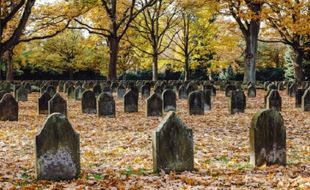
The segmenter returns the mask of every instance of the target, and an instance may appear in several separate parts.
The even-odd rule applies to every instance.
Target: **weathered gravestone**
[[[202,92],[198,91],[194,91],[189,94],[188,101],[188,106],[189,114],[192,115],[204,115],[204,98]]]
[[[173,90],[169,89],[167,89],[162,93],[163,107],[163,111],[165,112],[172,111],[176,111],[176,94]]]
[[[302,97],[302,101],[301,106],[302,104],[302,110],[306,112],[309,112],[310,110],[310,88],[308,88],[304,93],[304,95]]]
[[[162,116],[162,112],[163,110],[162,105],[163,105],[161,97],[159,96],[155,93],[154,93],[149,97],[147,98],[146,103],[147,101],[146,106],[146,115],[147,117],[158,116]]]
[[[280,113],[274,110],[264,110],[260,111],[254,115],[251,123],[250,134],[250,161],[252,165],[257,166],[261,166],[265,164],[268,166],[273,164],[286,165],[286,130],[284,124],[283,119]]]
[[[129,113],[138,112],[138,95],[134,92],[131,90],[129,90],[124,96],[124,111],[125,113]]]
[[[97,113],[99,117],[111,117],[111,118],[115,117],[116,113],[115,108],[115,102],[112,95],[109,93],[102,93],[98,96],[97,105]]]
[[[96,106],[96,97],[94,92],[89,90],[87,90],[83,92],[81,101],[81,105],[82,113],[89,114],[95,114],[97,113]]]
[[[48,102],[48,114],[57,113],[55,112],[60,113],[61,113],[67,116],[67,103],[65,99],[63,99],[59,93],[56,93]]]
[[[300,108],[302,103],[302,97],[305,91],[305,89],[298,89],[296,90],[295,99],[295,106],[296,108]]]
[[[75,90],[74,95],[75,93],[75,98],[74,96],[75,100],[81,100],[82,99],[82,95],[85,89],[80,86],[78,86]]]
[[[178,95],[179,99],[187,99],[188,96],[187,95],[186,89],[185,85],[181,85],[178,90]]]
[[[41,114],[48,114],[48,102],[51,98],[50,94],[46,91],[40,96],[40,98],[38,100],[38,113]]]
[[[256,89],[255,85],[251,84],[248,86],[248,95],[247,93],[248,97],[256,97]]]
[[[3,121],[18,121],[18,103],[10,93],[6,93],[2,98],[0,102],[0,120]]]
[[[154,133],[153,138],[152,144],[153,150],[153,168],[154,172],[159,172],[162,170],[166,172],[174,171],[179,172],[186,171],[190,171],[194,169],[194,161],[193,140],[193,136],[192,129],[188,128],[176,115],[175,112],[169,112],[167,115],[159,125],[159,126]]]
[[[125,96],[126,90],[126,89],[124,85],[120,84],[117,88],[117,95],[119,98],[123,98],[124,94]]]
[[[272,109],[277,111],[281,111],[282,103],[282,99],[278,91],[276,90],[271,90],[267,98],[266,99],[266,108],[268,109]]]
[[[72,85],[68,87],[67,91],[68,99],[74,99],[75,97],[75,87]]]
[[[203,94],[201,95],[203,95],[204,111],[211,111],[211,101],[212,91],[209,89],[207,89],[202,92]]]
[[[244,113],[246,106],[246,96],[245,96],[243,91],[238,89],[239,90],[235,90],[231,91],[231,94],[229,104],[229,113],[231,114],[240,113]]]
[[[145,97],[146,98],[150,96],[150,94],[151,90],[150,85],[146,84],[144,85],[142,85],[141,89],[142,97]]]
[[[28,92],[26,88],[22,85],[23,86],[19,86],[21,87],[17,89],[16,94],[16,100],[19,101],[28,101]]]
[[[36,166],[36,178],[39,180],[70,180],[78,177],[80,173],[80,139],[79,135],[73,128],[67,118],[63,114],[57,113],[52,113],[45,121],[43,127],[40,132],[35,138]]]

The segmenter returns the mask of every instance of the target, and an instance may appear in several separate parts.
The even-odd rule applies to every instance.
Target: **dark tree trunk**
[[[186,81],[190,80],[190,74],[189,71],[190,73],[189,68],[189,56],[187,55],[185,55],[184,66],[184,80]]]
[[[294,73],[295,80],[299,81],[303,81],[304,80],[303,65],[304,52],[299,50],[294,50],[295,56],[294,62],[294,66],[295,74]]]
[[[6,65],[6,81],[12,82],[13,80],[13,51],[11,50],[9,50],[5,52],[4,55],[4,61]]]
[[[110,59],[109,64],[108,79],[109,81],[113,81],[117,80],[117,64],[119,49],[119,40],[116,38],[110,38],[109,41]]]
[[[155,48],[153,51],[152,62],[153,60],[152,65],[152,79],[153,81],[157,81],[158,79],[158,56],[157,51]]]

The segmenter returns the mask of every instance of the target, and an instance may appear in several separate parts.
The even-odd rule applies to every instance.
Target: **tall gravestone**
[[[252,165],[257,166],[261,166],[265,164],[268,166],[273,164],[286,165],[286,130],[284,124],[283,119],[280,113],[274,110],[264,110],[260,111],[254,115],[251,123],[250,134],[250,161]]]
[[[310,111],[310,88],[308,88],[304,93],[304,95],[302,97],[302,104],[301,102],[302,109],[303,111],[308,112]]]
[[[6,93],[2,98],[0,102],[0,120],[3,121],[18,121],[18,103],[14,98],[11,93]]]
[[[169,89],[167,89],[162,93],[163,107],[163,111],[165,112],[172,111],[176,111],[176,94],[173,90]]]
[[[229,104],[229,110],[230,114],[240,113],[244,113],[246,106],[246,96],[245,96],[243,91],[238,89],[239,90],[235,90],[231,91],[231,94]]]
[[[186,171],[190,171],[194,169],[194,159],[193,140],[193,136],[192,129],[188,128],[176,115],[175,112],[169,112],[160,124],[154,133],[153,138],[152,144],[153,150],[153,168],[154,172],[158,172],[162,170],[166,172],[174,171],[179,172]]]
[[[51,98],[50,94],[46,91],[40,96],[40,98],[38,100],[38,113],[41,114],[48,114],[48,102]]]
[[[74,130],[67,118],[62,114],[58,113],[54,113],[50,115],[45,121],[42,129],[36,137],[35,139],[36,167],[36,178],[40,180],[69,180],[74,179],[79,177],[80,171],[80,137],[78,133]]]
[[[81,101],[81,105],[82,113],[87,114],[95,114],[97,113],[96,104],[96,97],[94,92],[90,90],[87,90],[83,92]]]
[[[67,103],[65,99],[63,99],[59,93],[56,93],[48,102],[48,114],[57,113],[55,112],[60,113],[61,113],[67,116]]]
[[[129,113],[138,112],[138,95],[134,92],[131,90],[129,90],[124,96],[124,111],[125,113]]]
[[[147,117],[158,116],[162,116],[162,112],[163,110],[162,105],[163,105],[161,97],[159,96],[155,93],[154,93],[149,97],[147,98],[146,103],[146,115]]]
[[[98,96],[97,105],[97,113],[99,117],[110,117],[112,118],[116,116],[115,106],[115,102],[112,95],[109,93],[102,93]]]
[[[188,101],[188,105],[189,115],[204,115],[204,100],[203,93],[199,91],[194,91],[189,94]]]
[[[282,105],[282,99],[278,91],[276,90],[271,90],[267,98],[266,99],[266,108],[268,109],[272,109],[277,111],[281,111]]]

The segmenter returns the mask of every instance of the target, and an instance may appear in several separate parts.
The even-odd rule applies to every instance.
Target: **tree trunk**
[[[184,70],[184,80],[186,81],[190,80],[190,77],[189,74],[190,76],[189,71],[189,56],[187,55],[185,55],[185,59]]]
[[[154,51],[153,53],[152,60],[153,58],[152,67],[152,79],[153,81],[157,81],[158,79],[158,57],[157,50],[152,50]]]
[[[119,40],[117,38],[113,38],[113,37],[109,39],[110,60],[109,63],[108,79],[109,81],[113,81],[117,80],[117,64],[119,49]]]
[[[261,22],[252,20],[250,24],[250,27],[245,37],[246,42],[245,57],[245,66],[243,83],[247,83],[250,82],[255,83],[256,79],[256,62],[257,54],[258,40],[258,36],[260,28],[260,23]]]
[[[294,66],[295,74],[294,73],[295,80],[299,81],[303,81],[304,77],[302,62],[303,63],[304,52],[299,50],[294,50],[295,56],[294,62]]]
[[[13,51],[11,50],[9,50],[5,52],[4,55],[4,61],[6,65],[6,81],[12,82],[13,80]]]

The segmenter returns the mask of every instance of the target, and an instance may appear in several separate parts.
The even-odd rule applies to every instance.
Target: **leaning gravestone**
[[[309,112],[310,110],[310,88],[308,88],[304,93],[304,95],[302,97],[302,101],[301,106],[302,104],[302,110],[306,112]]]
[[[282,103],[282,99],[278,91],[276,90],[271,90],[267,98],[266,99],[266,108],[268,109],[272,109],[277,111],[281,111]]]
[[[189,94],[188,101],[188,105],[189,115],[204,115],[204,98],[202,92],[198,91],[194,91]]]
[[[39,180],[69,180],[74,179],[79,177],[80,171],[80,137],[78,133],[74,130],[67,118],[62,114],[58,113],[54,113],[45,120],[44,125],[42,129],[35,139],[36,165],[36,178]]]
[[[261,166],[265,164],[268,166],[273,164],[286,165],[286,130],[284,124],[283,119],[280,113],[274,110],[262,110],[255,114],[253,118],[251,123],[250,134],[250,161],[252,165],[257,166]]]
[[[169,89],[167,89],[162,93],[163,107],[163,111],[165,112],[172,111],[176,111],[176,94],[173,90]]]
[[[41,114],[48,114],[48,102],[51,98],[50,94],[46,91],[40,96],[40,98],[38,100],[38,113]]]
[[[21,87],[17,89],[16,94],[16,100],[19,101],[28,101],[28,90],[22,85]]]
[[[56,93],[48,102],[48,114],[51,114],[57,112],[57,113],[61,113],[67,116],[67,104],[66,100],[61,97],[59,93]]]
[[[158,173],[162,170],[166,172],[174,171],[179,172],[186,171],[190,171],[194,169],[194,161],[193,140],[193,136],[192,129],[188,128],[176,115],[175,112],[169,112],[167,115],[159,125],[159,126],[154,133],[153,138],[152,144],[153,150],[153,170]]]
[[[239,90],[235,90],[231,91],[231,94],[229,104],[229,110],[230,114],[240,113],[244,113],[246,106],[246,96],[245,96],[243,91],[238,89]]]
[[[116,113],[115,108],[115,102],[112,95],[109,93],[102,93],[98,96],[97,105],[97,113],[99,117],[115,117]]]
[[[89,90],[87,90],[83,92],[81,101],[82,113],[89,114],[95,114],[97,113],[96,106],[96,97],[94,92]]]
[[[18,103],[10,93],[6,93],[2,98],[0,102],[0,120],[3,121],[18,121]]]
[[[138,112],[138,95],[134,92],[131,90],[129,90],[124,96],[124,111],[125,113],[129,113]]]
[[[147,101],[146,106],[146,115],[147,117],[158,116],[162,116],[162,110],[163,112],[162,105],[162,100],[160,96],[159,96],[155,93],[154,93],[149,97],[147,98],[146,103]]]

